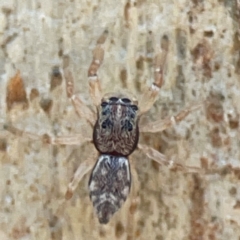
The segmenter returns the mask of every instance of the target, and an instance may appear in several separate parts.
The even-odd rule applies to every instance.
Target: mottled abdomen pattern
[[[100,155],[100,156],[91,174],[89,182],[89,187],[90,197],[92,201],[100,223],[104,224],[108,223],[111,217],[121,206],[125,201],[129,193],[131,184],[131,176],[129,162],[127,158],[123,157],[108,155]]]
[[[130,103],[132,102],[127,98],[120,98],[112,97],[107,101],[103,101],[100,107],[98,114],[98,119],[94,127],[93,140],[96,148],[99,152],[108,154],[126,156],[130,155],[135,149],[137,145],[139,137],[138,123],[138,119],[137,115],[138,107]]]

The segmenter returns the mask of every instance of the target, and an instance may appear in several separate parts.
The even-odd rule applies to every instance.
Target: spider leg
[[[64,58],[63,69],[64,75],[66,83],[66,87],[67,97],[70,98],[73,105],[75,109],[75,111],[80,118],[85,118],[90,125],[93,126],[94,126],[95,118],[94,114],[84,103],[74,92],[74,81],[72,73],[69,68],[69,59],[67,56]]]
[[[136,225],[136,219],[134,219],[135,214],[138,206],[139,202],[138,192],[140,188],[140,184],[138,179],[138,175],[134,164],[132,161],[131,167],[132,183],[130,198],[130,205],[128,214],[128,218],[127,220],[128,222],[126,232],[127,230],[127,238],[128,240],[135,239],[134,234],[135,230],[134,226]]]
[[[174,169],[181,170],[185,172],[192,173],[205,173],[207,172],[203,169],[198,167],[186,166],[183,165],[179,163],[173,161],[169,161],[166,157],[165,155],[154,149],[146,145],[140,144],[138,144],[138,149],[139,149],[143,152],[151,159],[157,162],[158,164],[163,165],[170,167],[170,169]]]
[[[78,185],[84,176],[92,169],[94,165],[94,161],[96,160],[96,152],[93,152],[90,157],[86,160],[80,164],[80,165],[74,174],[74,175],[71,181],[68,185],[67,191],[66,191],[65,195],[65,199],[70,199],[73,195],[74,192],[78,186]]]
[[[152,122],[142,123],[140,120],[139,128],[140,132],[159,132],[164,130],[183,120],[186,117],[193,111],[194,111],[202,107],[203,105],[203,103],[199,103],[191,106],[179,112],[177,115],[169,117],[168,118],[159,120]]]
[[[146,112],[152,107],[158,96],[158,93],[163,84],[164,80],[163,76],[165,64],[167,57],[169,45],[169,41],[166,35],[162,38],[161,45],[161,52],[156,55],[154,63],[154,81],[151,86],[151,87],[146,90],[145,91],[142,96],[140,100],[139,107],[140,105],[140,115]]]
[[[22,130],[19,129],[11,125],[4,124],[4,129],[8,131],[17,136],[22,137],[26,137],[32,140],[39,141],[37,140],[41,140],[44,144],[45,143],[53,145],[81,145],[86,142],[90,142],[93,141],[89,138],[84,138],[82,135],[78,134],[72,136],[68,136],[52,137],[47,134],[45,134],[41,136]]]
[[[99,79],[97,72],[101,65],[103,61],[104,57],[104,51],[102,47],[103,43],[104,44],[108,34],[108,31],[104,31],[102,35],[99,38],[97,42],[97,44],[94,50],[93,51],[93,58],[88,71],[88,75],[90,91],[90,94],[94,104],[96,107],[100,105],[102,96],[100,80]]]
[[[78,185],[84,176],[93,168],[94,164],[95,157],[96,153],[94,153],[96,152],[92,153],[90,157],[85,160],[85,161],[81,163],[75,172],[73,177],[71,181],[68,185],[67,190],[65,194],[65,199],[62,199],[62,202],[57,209],[56,213],[57,215],[62,217],[64,215],[68,220],[68,215],[64,212],[67,207],[67,200],[69,200],[72,196]],[[70,222],[68,221],[66,220],[66,222]]]

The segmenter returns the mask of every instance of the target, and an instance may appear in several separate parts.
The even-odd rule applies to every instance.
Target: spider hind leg
[[[96,152],[95,152],[91,154],[88,159],[81,163],[78,168],[74,174],[74,175],[71,181],[68,185],[67,191],[66,191],[65,195],[65,199],[70,199],[73,195],[74,191],[77,189],[78,185],[85,175],[92,169],[94,165],[94,161],[96,156]]]

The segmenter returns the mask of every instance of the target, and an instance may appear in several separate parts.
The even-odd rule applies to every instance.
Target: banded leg
[[[99,80],[97,72],[101,65],[103,61],[104,55],[104,51],[102,47],[102,46],[105,42],[108,34],[108,31],[104,31],[102,35],[99,38],[97,42],[97,44],[94,50],[93,51],[93,58],[88,71],[89,84],[90,90],[90,94],[93,102],[96,107],[100,105],[102,96],[100,80]]]
[[[177,115],[169,117],[165,119],[158,120],[153,122],[141,123],[141,120],[140,123],[139,128],[140,132],[159,132],[164,130],[172,126],[177,123],[178,123],[188,116],[191,112],[196,110],[202,107],[203,105],[203,103],[199,103],[199,104],[194,105],[187,108],[178,113]]]
[[[157,162],[158,164],[163,165],[170,167],[170,169],[175,169],[180,170],[191,173],[206,173],[206,171],[205,170],[198,167],[186,166],[176,162],[167,160],[166,156],[158,151],[146,145],[138,144],[138,149],[140,149],[144,153],[151,159]]]
[[[74,95],[74,82],[72,74],[69,68],[69,58],[67,57],[64,58],[63,66],[63,70],[66,83],[66,87],[67,97],[70,98],[73,105],[77,114],[80,118],[85,118],[90,125],[93,126],[94,126],[95,120],[94,114],[83,102],[75,93]]]
[[[82,135],[78,134],[79,135],[56,137],[52,137],[47,134],[45,134],[41,136],[22,130],[19,129],[11,125],[4,124],[4,129],[8,131],[17,136],[22,137],[26,137],[32,140],[39,141],[37,140],[41,140],[44,144],[45,143],[53,145],[79,145],[79,146],[86,142],[90,142],[93,140],[89,138],[84,138]]]
[[[78,186],[78,185],[85,175],[92,169],[94,165],[94,161],[96,158],[96,154],[94,151],[88,159],[81,163],[75,172],[73,177],[71,181],[68,185],[65,195],[65,199],[63,199],[57,210],[57,215],[61,217],[64,215],[66,219],[67,218],[68,220],[68,216],[64,212],[67,207],[67,200],[68,200],[72,197],[74,192]],[[65,221],[68,222],[70,221]]]
[[[128,214],[127,225],[127,238],[128,240],[135,239],[135,233],[136,219],[134,219],[137,208],[139,203],[139,199],[138,192],[140,188],[140,184],[138,179],[138,175],[135,167],[133,161],[130,162],[132,163],[131,166],[132,184],[130,198],[130,205]]]
[[[151,86],[151,87],[146,90],[143,94],[140,101],[140,110],[141,110],[140,114],[142,114],[148,111],[152,106],[156,100],[158,96],[159,91],[163,84],[164,80],[163,73],[164,75],[164,69],[167,57],[169,45],[169,41],[167,36],[163,36],[161,43],[161,52],[156,55],[154,65],[154,81]]]
[[[97,159],[97,155],[95,151],[94,153],[92,153],[90,157],[82,163],[80,165],[74,174],[74,175],[71,181],[68,185],[68,187],[65,195],[65,199],[70,199],[73,195],[74,192],[78,186],[78,185],[84,176],[94,167],[95,161]]]

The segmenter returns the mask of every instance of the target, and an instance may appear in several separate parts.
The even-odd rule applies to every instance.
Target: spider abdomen
[[[108,101],[103,101],[100,107],[97,121],[94,127],[93,140],[94,144],[96,148],[100,153],[107,154],[126,156],[130,155],[135,149],[137,145],[139,137],[138,122],[137,112],[138,110],[137,106],[132,104],[130,100],[126,98],[119,98],[113,97],[108,99]]]
[[[129,162],[127,158],[119,156],[105,155],[100,155],[96,164],[92,171],[91,176],[89,182],[89,187],[90,197],[92,201],[100,223],[104,224],[108,223],[111,217],[121,206],[125,201],[130,191],[131,181],[131,176]]]

